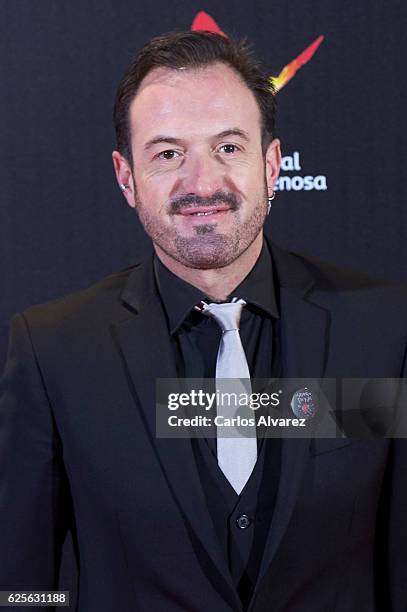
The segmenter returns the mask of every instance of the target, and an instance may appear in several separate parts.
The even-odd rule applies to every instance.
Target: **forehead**
[[[136,96],[130,106],[129,115],[132,139],[136,146],[161,133],[165,133],[172,137],[203,136],[219,133],[232,127],[244,130],[256,138],[260,138],[260,126],[261,122],[260,111],[254,95],[233,69],[224,64],[217,63],[204,68],[175,70],[161,67],[153,70],[143,80]]]

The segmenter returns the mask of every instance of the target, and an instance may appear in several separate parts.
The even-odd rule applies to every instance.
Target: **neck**
[[[196,287],[208,296],[211,300],[221,301],[225,300],[230,294],[243,280],[249,273],[254,266],[261,252],[263,241],[263,235],[261,231],[255,240],[246,251],[230,264],[222,268],[204,269],[189,268],[166,254],[158,245],[154,244],[155,252],[164,265],[174,274],[183,280]]]

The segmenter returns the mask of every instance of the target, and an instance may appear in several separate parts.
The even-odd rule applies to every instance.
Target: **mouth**
[[[190,217],[190,216],[195,217],[204,217],[218,214],[227,212],[232,209],[228,206],[219,206],[215,207],[201,207],[189,208],[182,210],[179,214],[183,216]]]

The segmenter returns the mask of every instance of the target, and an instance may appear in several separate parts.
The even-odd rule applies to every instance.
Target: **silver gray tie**
[[[222,335],[218,351],[216,369],[217,390],[221,391],[249,394],[251,390],[249,369],[239,333],[239,326],[242,309],[246,302],[240,298],[228,303],[219,303],[202,304],[202,312],[216,321],[222,329]],[[252,472],[257,460],[257,449],[256,428],[255,424],[249,426],[233,428],[232,437],[224,437],[224,428],[217,426],[217,460],[220,468],[236,492],[240,494]],[[239,405],[220,402],[217,406],[217,416],[232,418],[236,416],[236,412]],[[250,417],[254,418],[254,413],[249,409]],[[223,379],[233,379],[233,381],[227,381]]]

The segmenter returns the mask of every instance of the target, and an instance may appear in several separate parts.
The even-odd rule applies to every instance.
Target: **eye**
[[[173,150],[165,150],[158,154],[157,157],[159,159],[163,159],[169,161],[170,161],[174,159],[179,156],[179,153],[177,151]]]
[[[238,145],[230,144],[224,144],[219,147],[219,150],[223,150],[223,152],[227,154],[231,154],[235,153],[240,150],[237,146]]]

